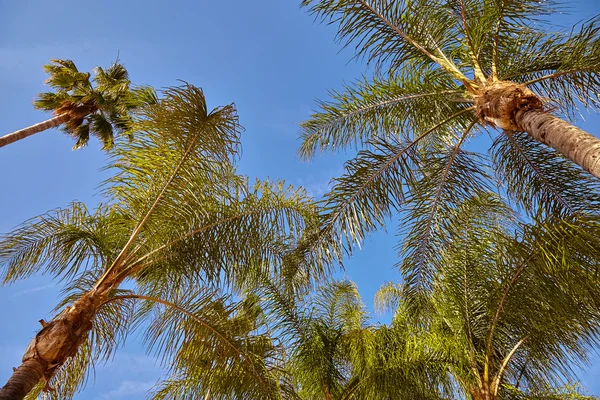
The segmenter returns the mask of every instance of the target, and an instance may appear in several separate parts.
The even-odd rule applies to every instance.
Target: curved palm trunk
[[[59,115],[45,121],[0,137],[0,147],[2,147],[40,132],[44,131],[48,129],[57,127],[66,122],[70,119],[70,113],[64,113]]]
[[[31,360],[24,361],[14,372],[4,387],[0,391],[0,399],[5,400],[23,399],[36,385],[43,377],[47,366],[38,359],[29,359]]]
[[[483,87],[479,92],[475,93],[475,111],[481,121],[508,131],[525,131],[533,138],[556,150],[596,177],[600,179],[600,139],[576,127],[546,111],[542,99],[528,88],[518,83],[506,81],[496,81]]]
[[[548,146],[553,148],[568,158],[596,177],[600,179],[600,139],[545,111],[537,109],[529,109],[515,114],[515,120],[522,129],[532,137]]]
[[[65,310],[49,323],[42,322],[43,327],[32,340],[28,346],[23,357],[21,365],[15,369],[5,386],[0,389],[0,400],[21,400],[38,384],[41,379],[49,380],[57,369],[78,352],[80,345],[87,339],[89,332],[92,328],[92,321],[97,311],[102,305],[106,298],[105,291],[91,291],[84,295]]]

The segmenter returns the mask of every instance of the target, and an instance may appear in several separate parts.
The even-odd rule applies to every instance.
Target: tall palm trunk
[[[32,340],[25,351],[21,365],[15,369],[5,386],[0,389],[0,400],[21,400],[38,384],[41,379],[49,380],[57,369],[61,367],[69,358],[77,354],[80,346],[86,340],[91,329],[93,318],[106,299],[109,291],[119,283],[113,283],[97,290],[93,290],[85,294],[71,305],[49,323],[42,322],[43,327]]]
[[[66,112],[52,118],[37,124],[31,126],[0,137],[0,147],[2,147],[40,132],[44,131],[48,129],[57,127],[64,123],[68,121],[71,117],[70,113]]]
[[[5,400],[23,399],[36,385],[44,376],[44,374],[47,366],[38,359],[30,359],[23,362],[13,373],[4,387],[0,391],[0,399]]]
[[[517,113],[515,117],[516,122],[532,137],[552,148],[556,150],[571,160],[596,177],[600,178],[600,140],[588,133],[549,113],[536,109],[530,109]]]
[[[598,178],[600,178],[600,140],[590,134],[547,112],[541,99],[525,86],[513,82],[501,81],[496,81],[484,87],[475,96],[475,102],[476,112],[480,119],[487,123],[509,131],[524,131],[535,139],[556,150]]]

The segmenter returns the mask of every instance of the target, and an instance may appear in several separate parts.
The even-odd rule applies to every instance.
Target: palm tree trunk
[[[21,400],[35,387],[41,379],[49,380],[57,369],[61,367],[67,360],[78,352],[80,346],[87,338],[89,332],[92,328],[92,321],[98,309],[106,298],[106,296],[97,292],[88,292],[66,309],[49,323],[42,322],[43,327],[31,341],[24,354],[22,364],[15,370],[5,386],[0,389],[0,400]]]
[[[600,140],[594,136],[545,111],[537,109],[527,109],[515,114],[515,120],[519,126],[533,138],[553,148],[571,160],[596,177],[600,179]]]
[[[39,359],[31,359],[23,362],[14,372],[4,387],[0,391],[0,400],[8,400],[23,399],[37,384],[43,377],[47,366]]]
[[[71,114],[67,113],[63,113],[45,121],[0,137],[0,147],[2,147],[40,132],[44,131],[48,129],[57,127],[69,120]]]

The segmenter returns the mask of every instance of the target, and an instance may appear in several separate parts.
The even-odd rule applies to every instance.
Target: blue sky
[[[51,58],[72,58],[81,70],[91,70],[95,65],[107,66],[119,56],[128,69],[134,82],[149,84],[158,88],[177,84],[178,78],[204,88],[210,107],[235,102],[245,129],[240,171],[252,177],[285,179],[288,183],[305,186],[312,195],[320,196],[327,190],[329,179],[341,173],[344,156],[323,155],[306,164],[297,158],[298,124],[309,116],[317,98],[327,99],[327,91],[359,77],[366,67],[352,60],[352,52],[334,43],[335,29],[317,22],[299,7],[299,0],[141,1],[86,1],[64,0],[57,2],[26,0],[0,2],[0,107],[3,111],[0,135],[40,121],[48,116],[31,108],[31,101],[38,92],[44,91],[42,66]],[[58,131],[48,131],[0,150],[0,167],[3,182],[0,194],[0,232],[5,232],[26,219],[78,199],[92,205],[99,201],[97,186],[106,174],[99,170],[106,161],[96,142],[81,151],[70,151],[73,141]],[[0,330],[0,385],[4,383],[18,362],[28,342],[39,328],[38,319],[51,317],[61,285],[39,276],[7,287],[0,287],[0,319],[4,321]],[[77,399],[140,399],[162,373],[151,357],[146,355],[134,334],[110,364],[97,367],[95,375]],[[394,228],[390,226],[390,234],[381,231],[368,239],[363,250],[349,261],[345,273],[358,283],[366,303],[371,307],[373,295],[382,283],[400,278],[392,266],[396,262]],[[566,26],[600,11],[598,0],[578,0],[570,3],[571,14],[554,21]],[[583,377],[583,383],[595,393],[600,394],[600,364],[598,360]],[[583,126],[597,135],[599,118],[591,116]]]

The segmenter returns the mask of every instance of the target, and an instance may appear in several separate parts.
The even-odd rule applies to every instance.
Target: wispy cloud
[[[50,283],[52,284],[48,284],[23,290],[17,292],[12,295],[12,297],[19,297],[35,293],[55,287],[57,285],[54,283]]]
[[[315,198],[320,198],[331,189],[332,184],[330,179],[323,179],[323,180],[308,182],[302,185],[306,190],[309,195]]]
[[[101,395],[96,399],[100,400],[105,400],[123,398],[129,398],[130,396],[142,394],[148,391],[156,382],[154,381],[136,381],[127,380],[120,382],[120,385],[115,389],[111,391],[105,393]]]

